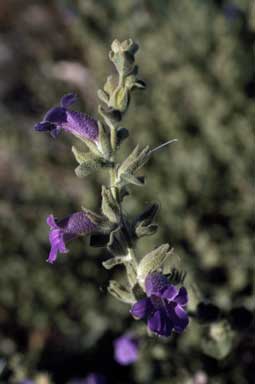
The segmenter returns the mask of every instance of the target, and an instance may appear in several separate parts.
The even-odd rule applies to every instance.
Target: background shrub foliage
[[[0,274],[0,356],[11,361],[3,382],[7,382],[14,364],[24,367],[28,374],[36,370],[50,371],[55,381],[60,384],[74,376],[81,376],[92,370],[99,370],[107,376],[110,383],[189,383],[196,371],[204,370],[208,375],[210,383],[248,383],[251,378],[252,352],[255,348],[251,341],[252,327],[241,329],[246,316],[238,315],[234,322],[234,339],[224,341],[220,349],[229,344],[229,353],[223,359],[209,347],[208,335],[211,326],[193,323],[182,337],[151,344],[134,368],[120,369],[112,359],[112,341],[132,323],[126,305],[117,302],[106,293],[107,272],[100,266],[107,254],[97,249],[91,249],[83,239],[72,244],[70,254],[61,256],[53,267],[45,262],[49,248],[45,218],[52,211],[60,218],[84,204],[94,210],[99,206],[100,190],[98,182],[104,182],[104,175],[100,173],[84,180],[77,179],[73,171],[76,165],[70,150],[74,137],[65,135],[54,141],[49,136],[35,134],[32,128],[46,110],[57,102],[63,93],[75,90],[81,97],[80,109],[95,115],[97,105],[96,92],[112,69],[107,57],[110,42],[116,37],[120,40],[130,37],[140,43],[138,63],[148,90],[135,94],[125,123],[132,134],[124,146],[127,153],[137,142],[154,146],[172,138],[178,138],[178,143],[157,154],[146,167],[148,188],[138,189],[125,207],[130,214],[155,199],[162,204],[158,218],[161,228],[158,234],[139,245],[140,255],[162,242],[170,242],[188,273],[188,278],[195,286],[201,300],[208,300],[226,311],[243,306],[252,311],[252,270],[251,239],[254,216],[254,198],[252,186],[252,162],[254,158],[251,125],[254,114],[254,86],[251,42],[255,35],[251,9],[246,1],[158,0],[123,1],[105,0],[56,1],[12,0],[0,4],[0,238],[1,265]],[[120,269],[113,273],[122,275]],[[108,364],[100,365],[102,360]]]

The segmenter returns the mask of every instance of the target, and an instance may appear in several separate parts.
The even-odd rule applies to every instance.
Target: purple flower
[[[137,319],[146,319],[149,330],[161,336],[169,337],[173,329],[177,333],[182,333],[187,326],[189,321],[187,313],[184,308],[188,301],[188,297],[186,289],[183,287],[178,290],[174,285],[170,284],[166,276],[158,272],[154,272],[146,277],[145,284],[146,297],[140,300],[133,305],[131,309],[131,314]]]
[[[97,228],[96,224],[92,222],[85,212],[81,211],[72,214],[59,221],[55,219],[53,215],[49,215],[47,218],[47,223],[50,227],[49,238],[51,245],[51,249],[47,261],[53,264],[57,257],[58,252],[63,253],[67,253],[66,242],[74,239],[81,235],[85,235],[91,233]]]
[[[91,373],[84,379],[72,382],[74,384],[106,384],[106,381],[104,376],[100,374],[96,373]]]
[[[50,109],[46,114],[41,122],[35,125],[34,129],[37,131],[49,131],[52,137],[56,138],[59,134],[62,129],[70,132],[75,135],[89,140],[98,145],[98,125],[96,120],[85,114],[68,109],[69,106],[74,103],[77,99],[76,94],[71,93],[62,97],[60,102],[60,106]]]
[[[35,384],[34,381],[33,381],[29,379],[26,379],[18,383],[21,384]]]
[[[137,340],[133,337],[127,334],[120,337],[114,341],[114,357],[117,362],[122,365],[128,365],[133,363],[137,360],[138,356],[138,344]]]
[[[34,384],[34,381],[27,379],[23,381],[18,384]]]

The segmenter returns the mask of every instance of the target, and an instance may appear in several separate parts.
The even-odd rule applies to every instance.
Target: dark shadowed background
[[[107,377],[108,383],[197,384],[246,384],[252,382],[252,366],[254,355],[253,325],[246,327],[248,312],[254,310],[252,282],[253,269],[251,237],[254,226],[254,172],[254,138],[253,134],[255,85],[252,55],[252,42],[255,36],[254,11],[247,0],[121,0],[0,0],[0,317],[0,383],[17,383],[16,377],[33,377],[38,372],[47,372],[55,384],[62,384],[74,377],[84,377],[91,371],[101,372]],[[134,323],[129,314],[129,308],[108,295],[106,290],[109,274],[100,264],[108,256],[105,251],[90,248],[87,240],[81,239],[70,245],[70,253],[59,257],[55,265],[45,263],[49,249],[46,216],[51,213],[61,217],[80,209],[81,204],[94,210],[100,207],[100,185],[107,179],[100,173],[85,179],[78,179],[73,172],[76,164],[70,149],[75,140],[73,136],[64,133],[55,141],[48,135],[34,132],[33,127],[50,107],[57,104],[64,93],[76,91],[81,99],[77,109],[93,115],[97,113],[97,90],[113,70],[107,56],[113,38],[121,40],[129,37],[141,44],[137,59],[141,76],[147,84],[147,91],[134,93],[129,111],[123,123],[130,129],[130,137],[125,143],[121,158],[136,144],[156,146],[172,138],[178,138],[178,143],[158,153],[146,167],[147,188],[134,188],[132,198],[127,201],[126,209],[132,214],[151,201],[159,201],[162,208],[157,220],[161,226],[158,234],[142,242],[138,250],[140,255],[163,242],[170,242],[203,300],[209,300],[229,313],[234,309],[238,311],[230,326],[234,336],[223,342],[229,350],[226,356],[211,350],[207,343],[210,325],[199,325],[193,320],[184,335],[164,341],[152,341],[135,366],[123,368],[113,361],[112,341]],[[203,372],[207,382],[195,381],[197,372]],[[121,269],[110,273],[121,277]]]

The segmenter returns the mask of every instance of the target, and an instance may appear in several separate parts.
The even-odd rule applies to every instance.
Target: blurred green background
[[[252,359],[254,353],[253,328],[236,333],[228,355],[221,360],[209,353],[206,342],[209,328],[193,322],[185,334],[165,341],[150,341],[146,353],[142,353],[135,367],[121,368],[112,359],[112,340],[134,323],[128,312],[129,307],[110,298],[106,290],[109,274],[100,264],[107,256],[106,251],[91,249],[84,239],[71,243],[69,255],[60,256],[53,266],[45,262],[49,249],[46,216],[51,212],[60,218],[85,206],[92,209],[100,208],[100,184],[106,181],[105,175],[100,173],[85,179],[77,179],[73,171],[76,164],[70,149],[75,140],[71,135],[63,134],[55,141],[49,135],[34,133],[33,126],[50,107],[57,104],[62,94],[74,91],[80,95],[79,110],[96,115],[98,101],[95,93],[113,69],[107,57],[110,44],[115,37],[121,40],[131,37],[141,45],[137,60],[141,76],[147,84],[147,91],[134,93],[129,111],[123,122],[130,131],[130,137],[123,146],[122,159],[135,144],[156,146],[172,138],[178,138],[178,143],[158,153],[146,167],[146,189],[133,189],[132,199],[127,200],[126,209],[131,215],[151,201],[159,201],[162,207],[157,220],[161,226],[158,234],[140,243],[139,250],[140,255],[163,242],[170,242],[202,299],[208,299],[226,310],[241,306],[253,310],[253,269],[251,237],[254,226],[254,195],[253,184],[254,148],[253,135],[255,84],[251,45],[255,35],[254,10],[247,0],[76,0],[1,0],[0,5],[0,337],[0,361],[7,362],[1,383],[12,382],[14,372],[18,368],[20,377],[48,371],[55,383],[65,383],[72,377],[84,377],[89,371],[99,371],[106,375],[109,383],[205,384],[252,383]],[[203,372],[205,382],[195,381],[197,372]],[[121,269],[112,273],[121,279]]]

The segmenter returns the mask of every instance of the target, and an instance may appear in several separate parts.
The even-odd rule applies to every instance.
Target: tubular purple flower
[[[130,335],[126,334],[127,335],[123,335],[114,341],[114,357],[117,362],[122,365],[129,365],[133,363],[137,360],[138,356],[138,343],[137,339],[136,339]]]
[[[173,330],[178,333],[182,333],[187,326],[189,322],[188,316],[185,307],[188,302],[188,295],[186,290],[183,286],[178,290],[174,285],[170,284],[166,276],[157,272],[155,272],[150,274],[146,277],[145,284],[146,297],[140,300],[133,305],[131,309],[131,313],[135,319],[146,319],[149,330],[160,336],[169,337]]]
[[[47,218],[47,224],[50,226],[49,239],[51,245],[51,249],[47,261],[50,263],[54,263],[57,257],[58,252],[63,253],[67,253],[66,243],[80,236],[89,234],[97,229],[97,225],[91,221],[91,220],[85,212],[81,211],[72,214],[59,221],[55,219],[53,215],[49,215]]]
[[[75,111],[69,109],[68,107],[77,100],[76,94],[71,93],[62,97],[60,102],[60,106],[52,108],[47,112],[42,121],[35,125],[34,129],[40,132],[45,131],[49,131],[52,137],[56,138],[60,133],[62,129],[82,138],[84,138],[93,142],[97,145],[99,132],[97,121],[91,117],[85,114]]]

